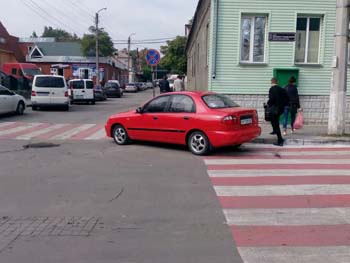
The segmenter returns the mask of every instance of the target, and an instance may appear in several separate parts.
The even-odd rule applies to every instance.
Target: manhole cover
[[[28,144],[23,146],[24,149],[28,149],[32,148],[32,149],[49,148],[53,148],[61,146],[59,144],[49,143],[31,143],[33,144]]]

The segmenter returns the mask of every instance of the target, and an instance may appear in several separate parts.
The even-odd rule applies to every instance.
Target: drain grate
[[[2,217],[0,220],[0,253],[10,244],[20,237],[29,237],[44,236],[61,237],[65,236],[78,237],[85,237],[89,236],[99,222],[99,218],[93,217],[20,217],[16,218],[8,217]]]

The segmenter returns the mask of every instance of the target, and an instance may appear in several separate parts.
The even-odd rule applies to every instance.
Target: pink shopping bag
[[[299,111],[296,118],[294,125],[294,129],[302,129],[304,125],[304,119],[303,115],[301,111]]]

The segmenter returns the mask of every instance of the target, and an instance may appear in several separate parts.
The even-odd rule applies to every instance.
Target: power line
[[[166,41],[151,41],[149,42],[131,42],[132,45],[143,44],[160,44],[168,42]],[[129,43],[121,42],[113,42],[114,44],[119,45],[125,45]]]
[[[60,9],[56,7],[47,0],[42,0],[44,1],[52,8],[58,12],[56,13],[60,13],[63,17],[68,19],[72,22],[75,23],[79,23],[81,27],[81,28],[85,28],[87,26],[81,22],[77,19],[78,20],[72,20],[72,17],[68,15]]]
[[[94,16],[90,14],[94,13],[91,11],[92,12],[88,11],[85,11],[87,10],[83,8],[84,6],[82,3],[79,5],[76,4],[76,2],[68,0],[69,2],[70,3],[76,7],[78,9],[82,11],[92,18],[94,19]]]
[[[73,33],[77,34],[76,30],[68,25],[64,23],[60,20],[55,17],[49,13],[39,5],[35,2],[32,0],[28,0],[29,2],[32,6],[32,7],[37,8],[41,10],[43,12],[49,17],[50,17],[54,20],[58,22],[59,25],[62,25],[69,29],[73,31]]]
[[[41,13],[34,7],[24,0],[21,0],[23,4],[27,6],[30,9],[44,20],[50,24],[52,24],[52,21],[51,21],[46,17],[41,14],[43,13]],[[57,25],[55,26],[59,26],[59,24],[56,24],[55,22],[53,23]]]
[[[177,37],[165,37],[165,38],[149,39],[136,40],[136,39],[133,41],[141,42],[156,41],[161,41],[172,40],[176,38]],[[117,42],[122,42],[126,41],[126,42],[129,40],[113,40]]]
[[[73,15],[73,12],[78,15],[79,15],[80,18],[84,19],[85,22],[89,23],[89,24],[94,22],[94,18],[91,14],[87,14],[80,9],[81,8],[77,8],[77,6],[73,4],[68,0],[64,1],[63,1],[65,5],[71,12]],[[75,11],[77,12],[74,12]]]

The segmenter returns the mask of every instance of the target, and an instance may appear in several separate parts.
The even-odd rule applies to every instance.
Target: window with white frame
[[[266,33],[267,15],[243,15],[241,23],[241,56],[240,61],[244,63],[261,63],[265,62],[265,43]]]
[[[295,55],[295,62],[297,63],[314,64],[318,64],[319,62],[321,31],[321,17],[307,17],[303,16],[297,18],[296,44]]]

